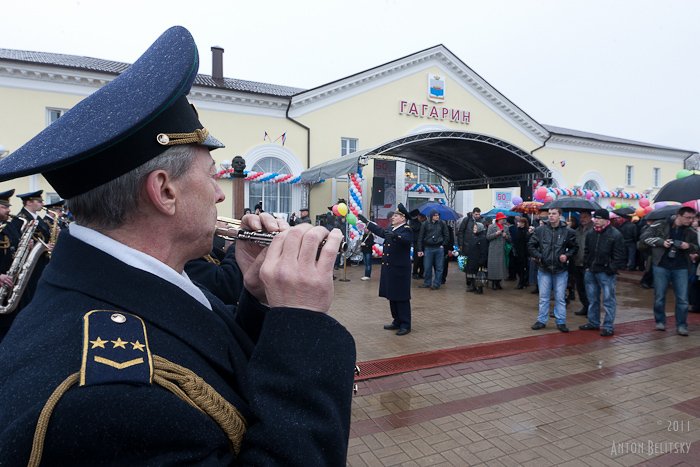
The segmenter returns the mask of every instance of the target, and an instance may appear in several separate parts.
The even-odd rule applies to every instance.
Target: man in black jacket
[[[605,337],[614,335],[614,323],[616,312],[616,277],[617,271],[625,267],[626,251],[622,234],[610,225],[609,214],[606,209],[597,209],[594,214],[593,220],[594,224],[593,231],[588,232],[585,239],[584,261],[586,293],[589,303],[587,315],[588,319],[587,323],[578,328],[582,330],[600,330],[600,295],[602,289],[605,317],[600,335]]]
[[[554,311],[557,327],[562,332],[569,332],[566,323],[565,297],[568,275],[568,263],[578,250],[575,233],[561,219],[561,209],[551,207],[548,211],[548,222],[536,228],[528,242],[528,250],[530,255],[538,264],[539,311],[537,320],[532,327],[533,330],[544,329],[549,317],[550,295],[553,288],[555,295],[555,302]]]
[[[424,258],[424,266],[425,270],[424,283],[418,287],[422,288],[429,288],[433,290],[439,289],[442,283],[442,275],[443,271],[445,250],[449,243],[449,232],[446,223],[441,220],[438,211],[433,209],[430,213],[430,218],[422,224],[419,234],[418,243],[418,256]]]
[[[682,206],[674,217],[658,221],[653,224],[642,233],[639,243],[640,247],[651,248],[651,256],[654,285],[654,315],[657,330],[665,332],[666,326],[665,303],[667,286],[671,283],[675,296],[675,314],[677,333],[682,336],[687,336],[688,291],[690,259],[688,254],[698,252],[698,245],[697,234],[690,226],[695,216],[695,210],[689,207]]]

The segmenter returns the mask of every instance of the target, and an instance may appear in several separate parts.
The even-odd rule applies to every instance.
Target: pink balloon
[[[648,198],[641,198],[639,202],[640,207],[645,208],[650,205],[650,202]]]
[[[543,199],[547,199],[546,198],[548,191],[546,187],[540,187],[536,190],[536,194],[537,198]]]
[[[653,211],[653,206],[649,205],[645,207],[644,208],[645,214],[648,214]]]
[[[544,201],[547,203],[551,203],[553,201],[553,197],[551,195],[547,195],[546,197],[545,195]]]
[[[586,199],[590,200],[594,196],[592,192],[588,191],[585,195]]]
[[[336,216],[340,216],[340,214],[338,210],[338,205],[333,205],[332,208],[332,213]]]

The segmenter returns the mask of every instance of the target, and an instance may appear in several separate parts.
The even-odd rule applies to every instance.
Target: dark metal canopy
[[[515,146],[496,138],[473,133],[453,131],[438,131],[421,133],[398,139],[373,149],[360,151],[346,156],[336,161],[330,161],[308,169],[302,173],[302,183],[314,183],[331,176],[340,176],[333,171],[344,171],[356,164],[346,162],[351,158],[356,162],[371,158],[394,157],[410,161],[433,170],[453,184],[455,190],[463,190],[512,187],[537,179],[543,179],[547,184],[552,175],[548,168],[532,155]]]
[[[472,133],[452,131],[439,131],[416,134],[392,142],[370,151],[368,155],[388,155],[406,159],[432,169],[454,184],[455,190],[512,187],[529,180],[551,178],[551,173],[547,167],[530,154],[517,147],[496,138]]]

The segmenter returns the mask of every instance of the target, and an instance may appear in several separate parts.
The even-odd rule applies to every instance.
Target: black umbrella
[[[670,181],[661,188],[654,199],[655,202],[662,201],[677,201],[681,203],[693,200],[700,199],[700,175],[693,174],[688,176]]]
[[[625,207],[617,209],[611,211],[619,216],[629,217],[633,216],[636,212],[636,209],[635,209],[631,207]]]
[[[564,211],[593,211],[601,208],[602,207],[595,202],[584,198],[567,196],[563,196],[553,201],[546,206],[549,208],[558,208]]]
[[[665,219],[673,215],[675,215],[682,206],[680,205],[672,205],[656,209],[651,212],[642,218],[645,220],[656,220]]]

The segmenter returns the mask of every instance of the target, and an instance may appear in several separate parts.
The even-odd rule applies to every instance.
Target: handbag
[[[475,287],[486,287],[488,284],[487,273],[487,269],[483,267],[480,267],[478,271],[476,272],[474,281],[475,283]]]

